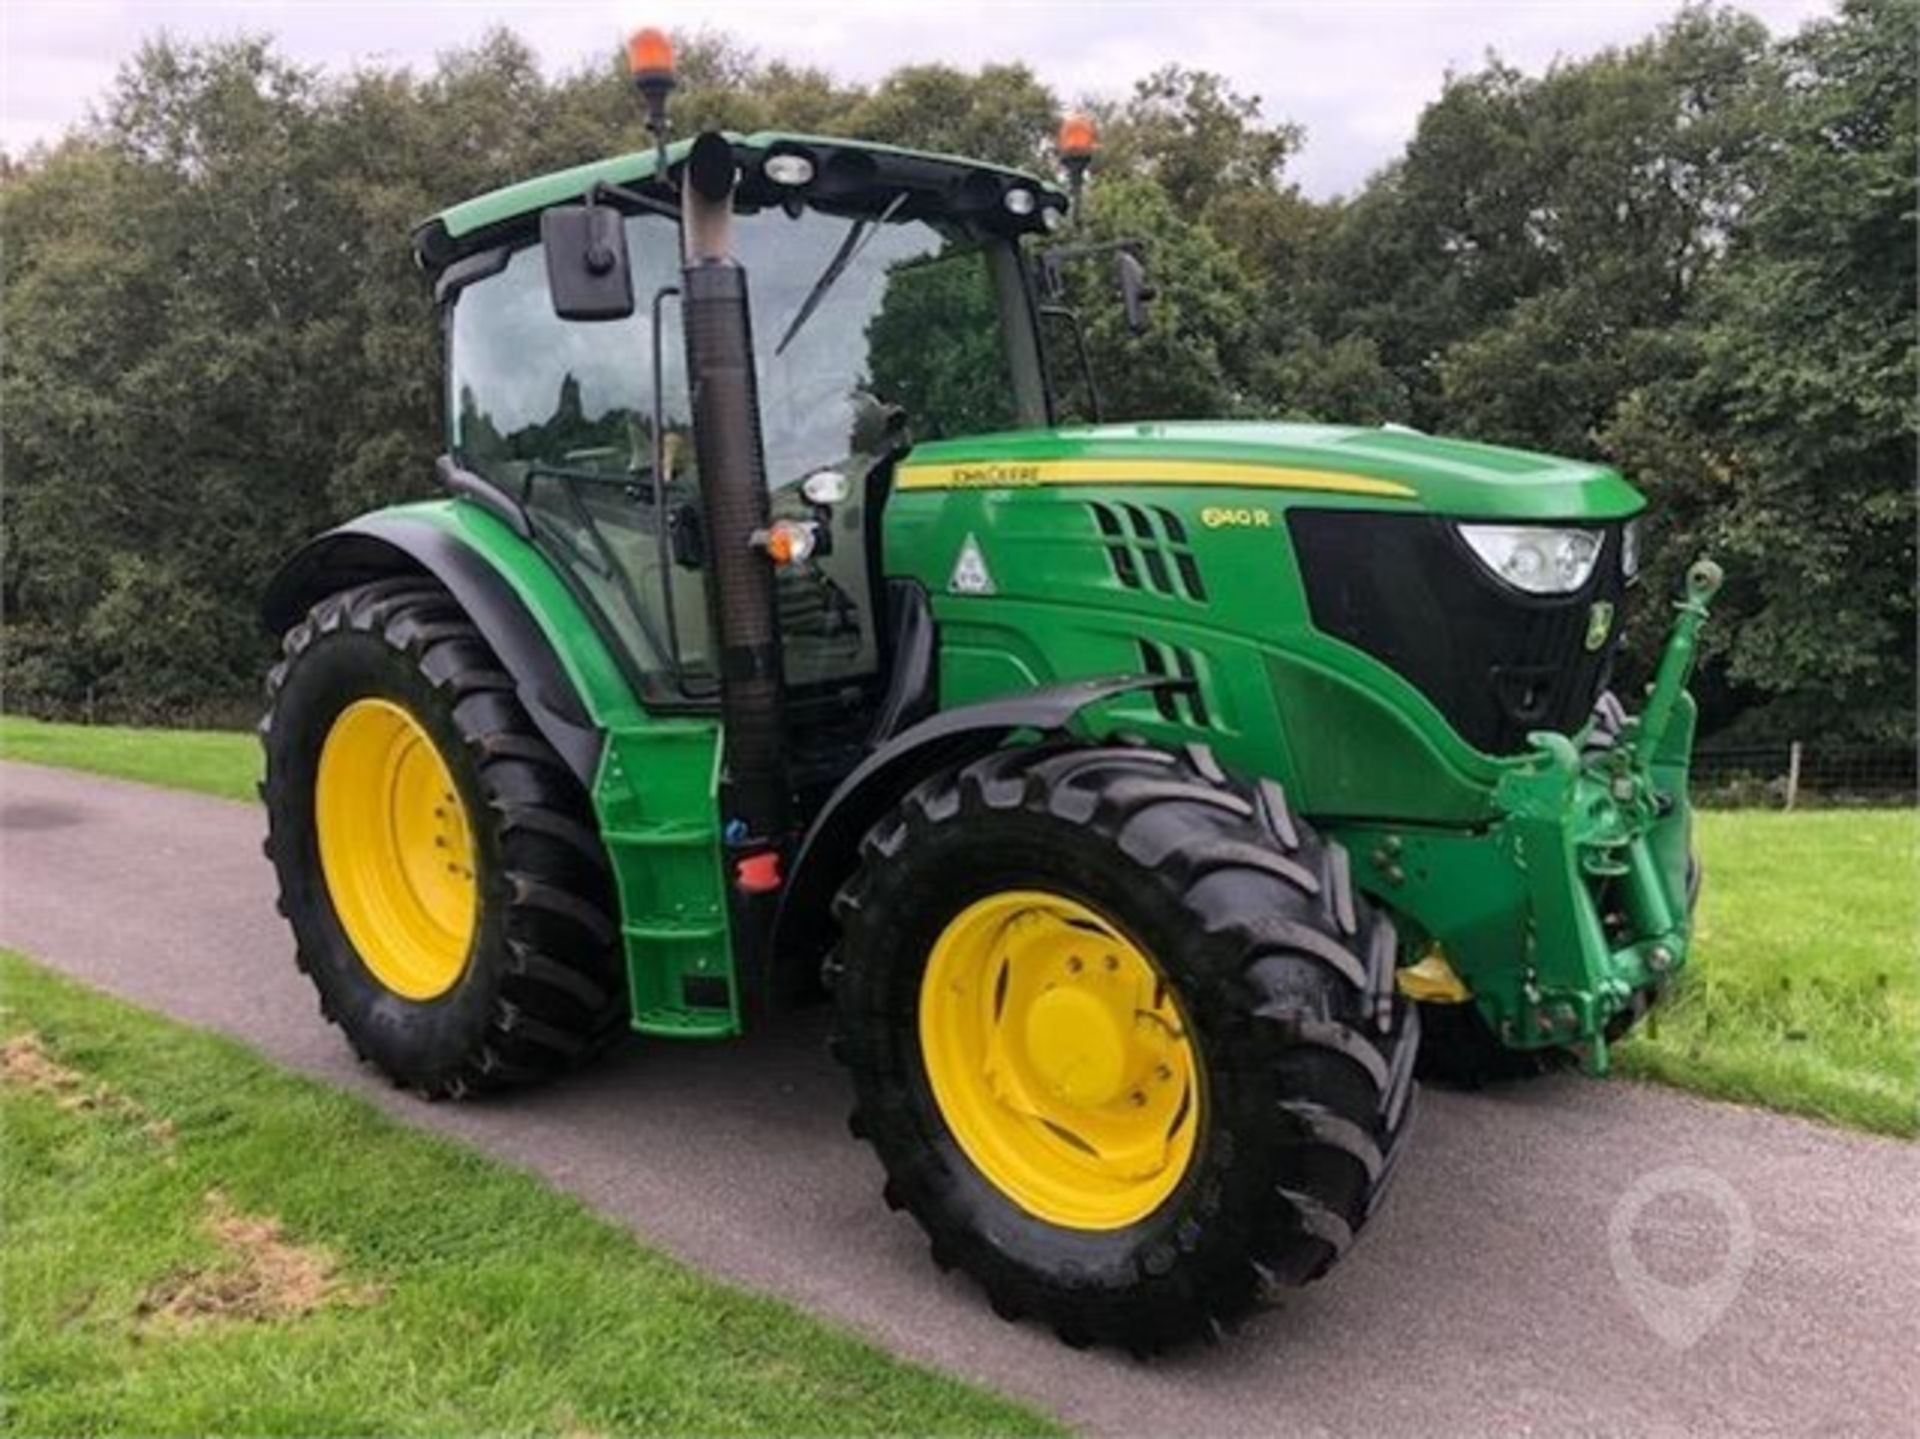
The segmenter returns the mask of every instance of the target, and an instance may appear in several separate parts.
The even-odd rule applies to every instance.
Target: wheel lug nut
[[[1156,1066],[1155,1072],[1155,1076],[1158,1081],[1163,1082],[1169,1081],[1172,1077],[1172,1072],[1169,1066],[1163,1063]]]
[[[1145,1092],[1138,1090],[1134,1090],[1130,1096],[1130,1101],[1136,1107],[1143,1107],[1147,1102]]]
[[[1071,956],[1068,961],[1067,966],[1069,973],[1079,974],[1083,968],[1083,961],[1077,956]]]
[[[1117,972],[1119,965],[1119,961],[1116,955],[1107,955],[1104,961],[1105,969],[1109,972]]]

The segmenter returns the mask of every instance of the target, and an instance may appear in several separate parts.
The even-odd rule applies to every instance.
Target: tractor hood
[[[1455,517],[1544,521],[1617,520],[1642,510],[1645,499],[1615,471],[1597,464],[1434,436],[1405,429],[1254,422],[1132,422],[1128,423],[1007,433],[917,445],[901,466],[897,483],[902,490],[1083,484],[1200,485],[1273,491],[1276,502],[1292,494],[1358,501],[1377,508],[1407,507]]]

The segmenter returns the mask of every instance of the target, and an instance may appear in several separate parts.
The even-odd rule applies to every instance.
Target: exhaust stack
[[[779,886],[778,853],[789,823],[784,743],[785,693],[772,564],[761,542],[770,528],[770,505],[758,401],[746,273],[732,252],[732,201],[737,169],[731,143],[710,131],[696,139],[684,169],[682,207],[683,264],[682,293],[688,376],[708,550],[727,770],[726,812],[737,889],[764,893]]]

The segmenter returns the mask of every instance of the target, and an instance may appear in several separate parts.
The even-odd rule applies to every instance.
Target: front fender
[[[276,637],[299,622],[311,606],[328,593],[394,575],[420,574],[432,577],[452,594],[515,681],[517,696],[537,728],[591,793],[605,739],[550,638],[494,560],[461,531],[428,518],[445,505],[383,511],[363,516],[313,539],[289,558],[267,585],[260,603],[261,622]]]
[[[773,932],[777,994],[789,999],[805,991],[833,940],[832,899],[856,864],[860,843],[869,829],[914,786],[933,775],[991,751],[1019,732],[1059,733],[1085,708],[1138,689],[1182,686],[1186,681],[1168,677],[1118,676],[1059,684],[942,712],[898,734],[875,751],[841,782],[810,825],[791,867]]]

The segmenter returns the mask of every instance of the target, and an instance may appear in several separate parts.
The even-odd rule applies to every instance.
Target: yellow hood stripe
[[[897,487],[904,490],[1030,487],[1052,485],[1202,485],[1304,490],[1396,498],[1415,498],[1416,491],[1399,483],[1344,473],[1241,462],[1077,459],[1045,461],[983,461],[948,464],[905,465],[900,469]]]

